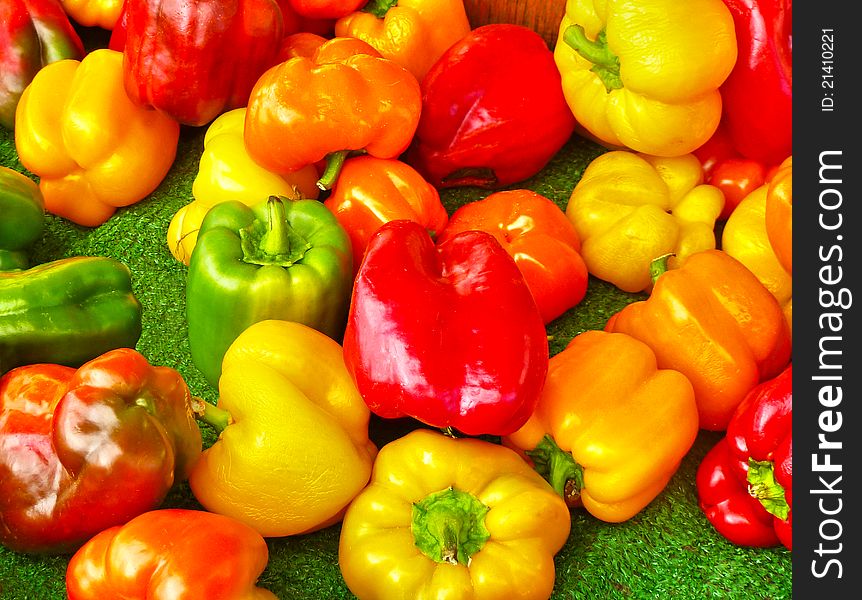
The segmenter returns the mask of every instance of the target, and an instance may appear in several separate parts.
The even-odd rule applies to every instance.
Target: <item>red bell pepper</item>
[[[85,52],[81,39],[71,23],[59,0],[3,0],[0,4],[0,125],[8,129],[13,129],[17,104],[24,89],[44,65],[63,59],[82,59]]]
[[[792,153],[792,0],[723,0],[733,16],[738,48],[738,57],[734,67],[720,89],[723,105],[723,117],[734,147],[743,157],[776,165]]]
[[[737,409],[728,426],[726,434],[705,456],[698,468],[696,480],[700,506],[707,518],[717,531],[730,541],[738,545],[764,547],[783,544],[789,551],[792,547],[792,366],[788,366],[782,373],[752,389]]]
[[[361,8],[368,0],[280,0],[287,2],[298,15],[311,19],[337,19],[347,15]]]
[[[133,102],[160,110],[182,124],[197,126],[204,125],[223,112],[246,105],[252,88],[261,74],[276,63],[281,42],[285,33],[282,13],[277,0],[126,0],[111,37],[110,47],[124,53],[124,80],[126,91]]]
[[[491,24],[476,28],[450,47],[429,70],[422,82],[422,110],[414,142],[405,159],[437,188],[467,185],[497,188],[525,180],[540,171],[570,137],[574,131],[575,119],[563,95],[561,77],[547,44],[539,34],[525,27],[511,24]]]
[[[37,553],[63,553],[75,548],[97,533],[159,506],[174,482],[186,478],[191,465],[202,452],[201,434],[193,415],[189,390],[178,372],[168,367],[153,367],[135,349],[123,348],[105,353],[76,369],[53,364],[26,365],[9,371],[0,380],[0,543],[15,551]]]
[[[254,585],[268,563],[268,548],[263,537],[249,526],[229,517],[205,511],[184,509],[163,509],[146,512],[124,524],[110,528],[93,537],[73,555],[66,569],[66,587],[68,600],[104,600],[110,598],[165,600],[181,598],[185,600],[275,600],[276,596],[269,591]]]
[[[514,432],[526,422],[535,407],[547,373],[549,353],[546,332],[537,306],[514,260],[490,233],[479,231],[464,231],[436,247],[426,229],[416,221],[396,220],[383,224],[371,238],[355,281],[343,346],[345,361],[361,395],[372,412],[384,418],[411,417],[437,428],[451,427],[469,435],[504,435]]]
[[[530,190],[521,189],[495,192],[483,199],[465,204],[455,211],[446,227],[437,239],[440,244],[460,232],[471,229],[478,229],[491,233],[515,260],[538,304],[543,321],[547,324],[580,302],[585,296],[588,284],[588,269],[580,253],[581,241],[572,223],[553,201]]]

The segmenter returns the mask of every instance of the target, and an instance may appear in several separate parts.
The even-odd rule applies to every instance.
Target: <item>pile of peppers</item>
[[[258,581],[268,566],[267,538],[303,535],[341,523],[337,564],[349,590],[360,598],[474,594],[499,598],[517,586],[523,598],[548,599],[555,586],[554,556],[570,538],[573,510],[612,524],[630,520],[662,494],[702,430],[723,433],[700,463],[694,484],[703,518],[733,545],[792,548],[792,138],[791,0],[632,0],[606,3],[568,2],[554,46],[523,24],[500,23],[471,27],[463,0],[6,0],[0,6],[0,125],[12,131],[21,169],[0,168],[0,544],[18,553],[70,555],[65,581],[69,598],[170,598],[181,587],[193,597],[274,598]],[[189,201],[164,226],[165,251],[183,264],[189,361],[208,389],[191,390],[179,370],[151,363],[138,349],[145,321],[128,266],[105,256],[72,256],[34,265],[29,251],[46,232],[46,217],[94,229],[153,194],[175,165],[185,131],[205,133]],[[552,353],[549,325],[578,311],[596,279],[637,297],[595,330],[581,331]],[[576,133],[604,147],[568,189],[537,192],[534,179]],[[163,505],[176,483],[186,482],[201,511]],[[386,421],[410,422],[410,432],[378,444],[372,426]],[[108,29],[108,47],[84,50],[80,27]],[[444,202],[447,188],[472,188],[475,198],[454,208]],[[205,566],[200,548],[220,548]]]

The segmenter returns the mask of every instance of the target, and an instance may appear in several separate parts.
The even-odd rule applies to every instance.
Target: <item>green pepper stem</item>
[[[441,563],[469,565],[472,555],[482,549],[490,535],[484,524],[484,520],[489,508],[470,493],[449,487],[443,490],[430,494],[413,505],[411,528],[416,546],[429,558]]]
[[[192,397],[192,409],[197,419],[213,427],[219,434],[233,422],[232,416],[229,412],[214,405],[198,397]]]
[[[266,233],[262,236],[260,247],[263,252],[270,255],[289,255],[291,248],[290,237],[290,232],[291,228],[288,222],[284,205],[282,200],[277,196],[270,196],[267,202],[267,222],[268,228]]]
[[[594,65],[591,69],[601,80],[605,86],[607,92],[623,87],[620,72],[620,60],[608,47],[605,29],[601,30],[594,41],[587,38],[583,25],[573,24],[566,28],[563,34],[563,41],[585,59]]]
[[[349,153],[349,150],[341,150],[330,153],[326,158],[326,166],[323,173],[317,182],[317,187],[323,191],[331,190],[335,183]]]
[[[384,18],[389,9],[397,5],[399,0],[369,0],[361,10],[363,12],[371,13],[376,17],[380,19]]]
[[[535,470],[546,479],[557,493],[565,500],[567,505],[571,507],[578,504],[581,491],[584,486],[583,469],[575,460],[571,453],[563,451],[549,434],[546,434],[533,450],[526,451],[527,456],[533,461]]]
[[[668,260],[676,254],[672,253],[668,253],[652,260],[650,264],[649,271],[653,285],[657,282],[658,278],[669,270],[668,265]]]
[[[768,512],[782,520],[786,520],[790,511],[790,507],[786,500],[784,487],[775,480],[774,465],[772,461],[758,461],[749,457],[747,474],[748,488],[748,493],[759,501]]]

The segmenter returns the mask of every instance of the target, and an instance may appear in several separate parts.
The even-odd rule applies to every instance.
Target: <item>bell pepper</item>
[[[397,158],[407,147],[415,132],[421,108],[421,97],[418,82],[408,71],[391,60],[383,58],[374,48],[358,39],[340,37],[324,42],[310,57],[297,56],[275,66],[261,75],[249,98],[244,133],[245,144],[250,156],[266,169],[279,173],[288,173],[329,157],[330,167],[318,185],[323,189],[331,189],[348,151],[361,151],[379,158]]]
[[[110,31],[114,28],[124,4],[124,0],[60,0],[66,13],[78,24],[88,27],[99,27]]]
[[[190,393],[180,373],[168,367],[155,367],[132,348],[120,348],[106,352],[76,369],[50,363],[21,366],[5,374],[0,380],[0,543],[15,551],[35,553],[61,553],[75,549],[97,533],[157,507],[175,482],[184,480],[192,463],[198,458],[202,448],[201,434],[192,412]]]
[[[539,172],[570,138],[574,130],[575,121],[562,94],[560,76],[547,45],[538,33],[523,26],[507,24],[490,24],[474,29],[447,49],[422,80],[422,111],[414,142],[404,158],[436,187],[475,186],[492,189],[523,181]]]
[[[640,292],[651,287],[650,265],[654,259],[669,253],[675,254],[669,262],[669,268],[676,268],[690,254],[716,247],[715,224],[723,205],[723,195],[718,188],[703,183],[703,173],[699,161],[691,154],[674,157],[659,157],[618,150],[600,155],[589,164],[572,192],[566,207],[566,214],[573,224],[583,244],[582,255],[590,274],[609,282],[625,292]]]
[[[371,0],[360,9],[337,20],[335,24],[335,35],[361,39],[379,51],[381,55],[394,61],[408,70],[421,82],[431,67],[450,46],[469,33],[471,29],[466,13],[463,0]]]
[[[537,403],[548,367],[548,340],[539,309],[514,260],[492,235],[483,231],[464,231],[436,247],[422,224],[407,220],[396,220],[382,225],[369,241],[363,262],[355,279],[343,345],[346,364],[360,392],[372,412],[386,419],[408,416],[435,427],[456,429],[468,435],[503,435],[515,431],[525,423]]]
[[[734,411],[748,392],[760,382],[776,376],[790,361],[791,349],[790,332],[778,301],[747,267],[724,251],[713,249],[692,254],[677,270],[663,270],[663,259],[656,262],[656,280],[649,298],[629,304],[611,316],[605,327],[605,331],[626,333],[646,343],[656,354],[659,368],[677,369],[688,377],[694,387],[701,429],[724,431]]]
[[[370,156],[358,156],[346,160],[336,183],[324,204],[335,216],[350,236],[353,256],[353,275],[357,273],[370,237],[386,222],[401,219],[413,220],[421,224],[434,236],[440,234],[446,226],[449,217],[437,190],[409,165],[396,159],[383,159]]]
[[[286,0],[297,14],[312,19],[337,19],[353,12],[360,8],[368,0]]]
[[[536,410],[521,429],[503,439],[503,443],[522,453],[571,508],[582,506],[593,516],[606,522],[620,522],[630,519],[662,492],[694,442],[698,431],[698,415],[692,385],[681,372],[657,367],[655,354],[647,345],[628,335],[598,331],[587,331],[575,336],[564,350],[551,357],[547,379]]]
[[[788,550],[792,550],[792,366],[788,365],[779,375],[758,385],[749,392],[729,423],[726,435],[709,451],[698,466],[696,481],[699,505],[708,520],[719,533],[734,544],[761,547],[783,544]]]
[[[0,374],[20,365],[39,363],[56,363],[72,367],[77,367],[107,351],[121,347],[134,347],[141,334],[142,307],[132,290],[131,274],[127,266],[111,258],[82,256],[55,260],[23,270],[0,272]]]
[[[765,223],[768,240],[780,263],[787,273],[792,275],[792,155],[781,163],[778,169],[768,182],[765,204]]]
[[[218,439],[205,451],[190,473],[189,483],[196,498],[208,510],[243,521],[266,537],[296,535],[320,529],[340,521],[346,507],[368,482],[377,448],[368,438],[369,411],[348,375],[340,344],[320,332],[298,322],[269,320],[255,323],[241,333],[225,354],[217,406],[201,402],[199,417],[216,428]]]
[[[0,5],[0,126],[14,130],[16,109],[23,91],[43,66],[64,59],[82,59],[85,53],[82,41],[70,21],[59,0],[4,0]]]
[[[717,128],[722,114],[722,101],[719,89],[733,68],[738,55],[732,15],[721,0],[696,0],[685,2],[673,0],[612,0],[606,3],[568,0],[554,51],[554,58],[561,74],[566,99],[579,124],[604,145],[623,148],[658,156],[677,156],[689,153],[706,142]]]
[[[588,270],[580,254],[581,241],[573,226],[559,207],[548,198],[526,189],[493,192],[485,198],[462,205],[453,214],[446,227],[437,239],[437,244],[442,244],[459,232],[471,229],[479,229],[492,234],[514,259],[537,303],[544,323],[548,323],[579,303],[585,296],[588,283]]]
[[[167,245],[176,259],[188,265],[202,221],[209,209],[219,203],[232,200],[251,206],[264,202],[273,194],[295,199],[304,198],[316,199],[320,193],[315,183],[318,177],[317,169],[311,165],[289,174],[282,176],[266,171],[251,159],[244,147],[243,131],[246,108],[242,107],[223,113],[210,124],[205,134],[198,172],[192,183],[192,193],[194,200],[177,211],[170,222],[167,233]]]
[[[126,91],[133,102],[142,107],[153,108],[184,125],[203,126],[223,112],[246,105],[252,88],[260,75],[275,64],[280,43],[285,33],[281,10],[276,0],[126,0],[120,18],[123,27],[114,29],[110,47],[121,51],[125,56],[123,72]]]
[[[212,386],[217,386],[225,352],[237,336],[252,323],[267,319],[282,319],[300,322],[319,330],[334,339],[340,339],[346,321],[352,282],[352,257],[349,237],[331,212],[317,200],[291,200],[274,196],[267,201],[252,207],[233,201],[219,203],[208,212],[201,225],[196,246],[189,264],[186,287],[186,308],[191,359]]]
[[[45,227],[44,200],[37,184],[27,176],[7,167],[0,166],[0,240],[0,271],[19,269],[25,269],[30,264],[25,250],[40,238]]]
[[[276,596],[266,589],[255,587],[255,582],[267,565],[269,553],[265,540],[253,529],[233,519],[205,511],[175,508],[147,511],[124,524],[107,529],[91,539],[72,556],[66,571],[66,587],[68,600],[103,600],[107,598],[166,600],[180,597],[190,600],[219,598],[227,600],[275,600]],[[202,548],[206,556],[202,560]]]
[[[371,482],[352,502],[342,524],[337,561],[347,587],[359,598],[504,598],[516,591],[518,599],[547,599],[553,591],[555,575],[554,557],[569,536],[571,520],[566,506],[545,481],[510,449],[481,439],[465,438],[455,439],[427,429],[418,429],[385,445],[377,457]]]
[[[792,152],[792,0],[723,0],[733,18],[738,49],[738,57],[734,67],[720,89],[723,105],[723,113],[734,148],[744,157],[776,165]]]
[[[156,189],[168,172],[174,160],[179,136],[179,125],[167,116],[134,105],[125,93],[122,82],[123,54],[109,49],[91,51],[82,61],[66,60],[49,64],[39,71],[21,97],[16,117],[15,144],[22,164],[39,177],[46,211],[83,226],[92,227],[102,224],[120,207],[131,205],[143,199]]]

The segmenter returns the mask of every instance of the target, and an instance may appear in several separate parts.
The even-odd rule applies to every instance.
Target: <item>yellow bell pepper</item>
[[[688,378],[678,371],[658,368],[656,356],[646,344],[626,334],[587,331],[574,337],[565,349],[551,358],[545,387],[536,410],[523,427],[503,440],[505,444],[525,453],[569,506],[584,506],[591,515],[608,522],[622,522],[634,516],[663,490],[695,440],[698,430],[698,415],[693,388]]]
[[[211,207],[223,202],[234,200],[252,206],[265,202],[271,195],[293,198],[318,198],[319,190],[316,184],[319,174],[312,164],[291,173],[279,175],[264,169],[251,158],[245,148],[243,137],[246,108],[242,107],[223,113],[210,124],[205,134],[203,151],[200,159],[198,172],[192,184],[192,193],[194,200],[176,212],[169,225],[167,235],[168,247],[175,258],[188,266],[197,238],[197,234],[204,217]]]
[[[714,229],[716,221],[724,205],[724,195],[717,187],[702,183],[704,176],[700,162],[691,154],[674,157],[659,157],[618,150],[600,155],[589,164],[572,192],[566,208],[566,215],[572,222],[582,242],[581,254],[591,274],[616,286],[625,292],[640,292],[651,287],[650,265],[655,258],[672,253],[676,255],[669,261],[668,268],[675,268],[688,256],[699,251],[714,248],[716,244]]]
[[[255,323],[238,336],[224,356],[217,407],[200,401],[200,417],[220,430],[219,437],[193,465],[188,482],[195,497],[209,511],[229,516],[251,526],[266,538],[308,533],[340,521],[349,502],[364,488],[369,479],[377,447],[368,438],[369,411],[344,365],[341,346],[324,334],[297,322],[269,320]]]
[[[718,126],[722,110],[719,88],[734,67],[738,55],[733,18],[722,0],[568,0],[554,52],[566,99],[578,122],[603,144],[661,156],[676,156],[692,152],[710,138]]]
[[[554,557],[569,536],[571,521],[567,506],[553,490],[516,452],[497,444],[475,438],[452,438],[433,430],[417,429],[383,447],[376,460],[371,482],[350,505],[342,524],[339,546],[339,567],[349,589],[359,598],[427,600],[446,598],[492,598],[547,599],[553,590],[555,575]]]
[[[143,199],[156,189],[168,172],[174,160],[179,136],[179,124],[163,114],[136,106],[126,95],[123,82],[123,53],[108,49],[91,51],[82,61],[68,59],[49,64],[39,71],[22,94],[16,114],[15,143],[21,163],[40,178],[40,189],[44,198],[46,211],[87,227],[101,225],[120,207],[130,205]]]
[[[98,27],[113,31],[123,6],[124,0],[60,0],[65,12],[78,24],[89,27]]]
[[[337,20],[334,27],[335,36],[358,38],[375,48],[382,56],[395,62],[409,71],[421,82],[430,68],[450,46],[471,31],[463,0],[372,0],[362,10],[354,12]]]

